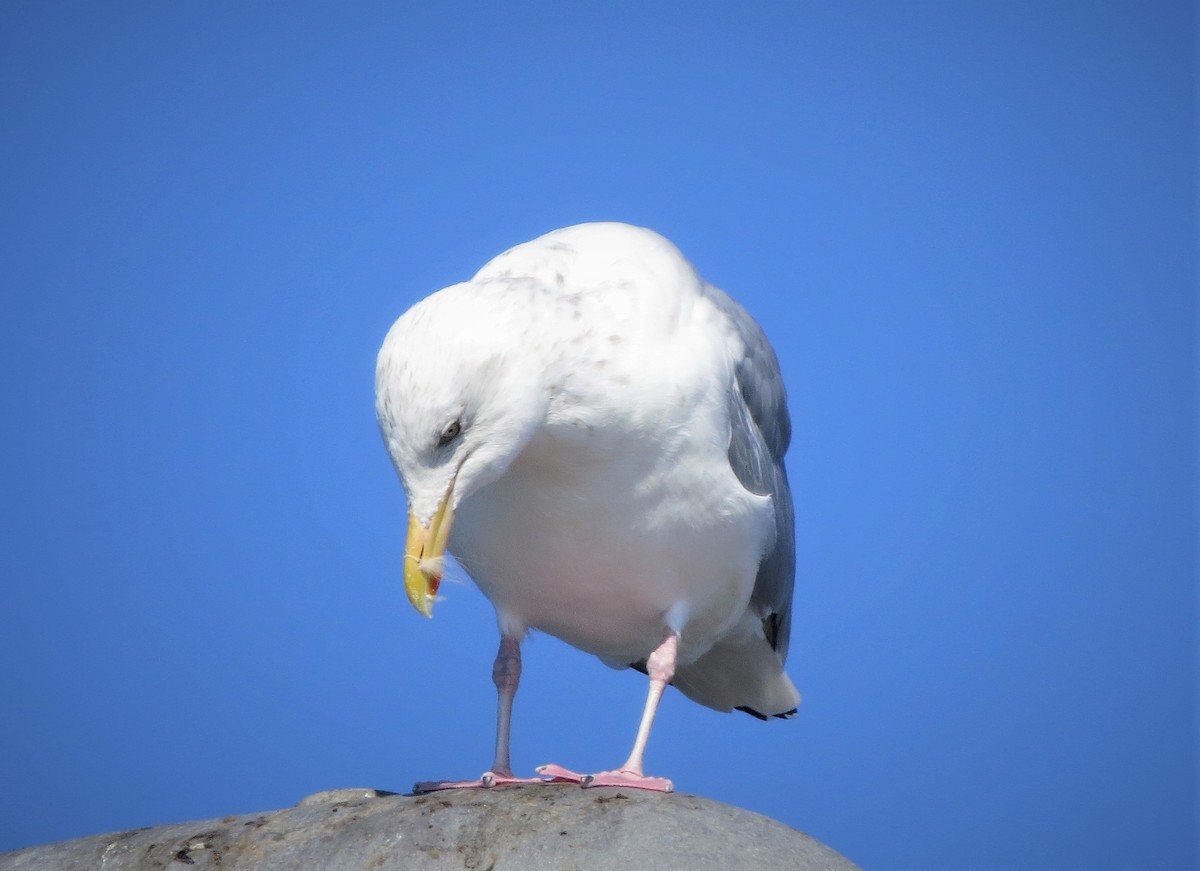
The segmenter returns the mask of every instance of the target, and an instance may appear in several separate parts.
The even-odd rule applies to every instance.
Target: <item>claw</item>
[[[659,777],[649,777],[622,770],[601,772],[594,774],[581,774],[554,764],[545,764],[536,769],[539,774],[546,778],[548,783],[577,783],[583,788],[608,787],[622,787],[667,793],[672,792],[674,788],[672,780]]]
[[[599,773],[587,776],[581,786],[585,788],[606,787],[621,787],[666,793],[673,792],[674,788],[673,782],[666,778],[640,775],[625,771],[619,770]]]
[[[527,778],[518,777],[509,772],[488,771],[481,775],[479,779],[471,781],[443,781],[419,782],[414,785],[413,792],[417,794],[425,794],[437,791],[460,789],[488,789],[513,785],[539,785],[548,782],[541,777]]]
[[[556,764],[550,763],[536,767],[537,773],[543,777],[545,783],[573,783],[582,785],[587,776],[564,768]]]

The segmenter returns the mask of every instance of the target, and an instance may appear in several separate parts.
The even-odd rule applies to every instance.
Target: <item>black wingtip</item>
[[[786,712],[770,715],[765,715],[758,711],[746,706],[738,706],[737,710],[744,712],[760,720],[765,721],[771,718],[788,719],[794,718],[798,714],[798,709],[794,708]]]

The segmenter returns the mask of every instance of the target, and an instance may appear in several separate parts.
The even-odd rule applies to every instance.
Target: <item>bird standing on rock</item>
[[[785,672],[794,572],[793,507],[782,460],[791,434],[785,392],[775,354],[759,325],[724,292],[706,283],[672,243],[648,230],[617,223],[592,223],[560,229],[498,255],[468,281],[443,289],[413,306],[392,326],[379,353],[376,377],[377,415],[386,445],[409,499],[409,518],[404,571],[407,596],[420,613],[430,617],[449,550],[495,606],[501,638],[493,672],[498,694],[497,742],[493,767],[478,780],[417,785],[429,789],[562,781],[671,791],[671,780],[644,775],[643,756],[659,699],[669,683],[698,703],[724,712],[737,708],[761,718],[793,716],[801,697]],[[634,666],[649,675],[649,693],[630,757],[615,770],[585,776],[553,764],[540,767],[538,779],[514,776],[508,755],[511,710],[521,671],[520,643],[530,628],[547,632],[615,667]]]

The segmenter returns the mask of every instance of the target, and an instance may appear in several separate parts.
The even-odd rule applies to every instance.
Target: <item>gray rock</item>
[[[0,871],[288,871],[389,871],[393,869],[572,869],[636,871],[641,868],[694,870],[762,867],[830,871],[853,871],[855,864],[805,834],[763,816],[692,795],[651,793],[615,788],[581,789],[571,784],[439,792],[421,796],[403,796],[366,789],[346,789],[317,793],[290,809],[101,835],[0,854]]]

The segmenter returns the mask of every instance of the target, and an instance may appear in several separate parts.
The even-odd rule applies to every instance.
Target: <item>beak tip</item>
[[[449,493],[442,500],[429,527],[424,527],[410,509],[408,534],[406,543],[404,572],[406,591],[411,604],[423,617],[432,618],[435,596],[442,578],[445,554],[453,515]]]
[[[435,601],[436,582],[418,569],[406,573],[405,584],[407,596],[412,606],[424,617],[431,618]]]

